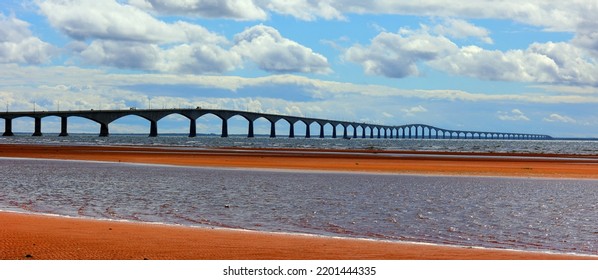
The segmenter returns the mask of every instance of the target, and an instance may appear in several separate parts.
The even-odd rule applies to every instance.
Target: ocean
[[[281,232],[466,246],[598,255],[598,180],[508,178],[464,176],[430,176],[336,172],[254,170],[250,169],[182,167],[132,164],[0,158],[0,210],[29,212],[101,219],[124,220],[193,226],[234,228],[273,232]],[[103,138],[82,135],[65,137],[37,137],[21,136],[0,138],[0,143],[40,143],[56,145],[148,145],[198,147],[265,147],[447,151],[545,153],[598,155],[598,143],[591,141],[422,140],[392,139],[318,139],[189,137],[173,136],[152,138],[126,135]]]

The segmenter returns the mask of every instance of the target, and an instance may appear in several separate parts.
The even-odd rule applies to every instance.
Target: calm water
[[[26,211],[98,218],[120,219],[200,226],[211,226],[364,238],[428,242],[432,243],[577,253],[598,255],[598,180],[513,179],[509,178],[390,175],[343,173],[294,172],[195,168],[88,162],[11,159],[0,159],[0,210]],[[490,142],[477,145],[493,146]]]

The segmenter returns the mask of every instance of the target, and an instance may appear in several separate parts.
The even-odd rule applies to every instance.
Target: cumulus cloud
[[[452,74],[462,75],[491,80],[499,80],[546,83],[585,84],[597,84],[598,65],[594,59],[585,55],[583,51],[568,43],[549,43],[535,43],[525,50],[512,50],[504,52],[495,50],[486,50],[476,46],[461,47],[458,51],[430,63],[434,67]]]
[[[156,67],[159,71],[164,72],[187,73],[221,73],[227,71],[231,71],[242,66],[242,59],[237,53],[227,50],[215,45],[193,44],[183,44],[164,51],[162,54],[160,63]]]
[[[498,117],[499,119],[505,121],[530,121],[530,120],[523,112],[518,109],[514,109],[509,112],[501,111],[497,111]]]
[[[396,78],[402,78],[407,76],[418,75],[419,72],[416,63],[420,61],[430,61],[455,52],[458,48],[455,44],[445,37],[441,36],[434,36],[425,31],[414,31],[404,30],[398,33],[394,33],[382,32],[374,38],[369,46],[355,45],[351,47],[345,52],[344,57],[346,60],[361,64],[366,74],[375,75],[381,75]]]
[[[95,40],[88,47],[83,50],[80,54],[84,60],[88,63],[118,67],[119,68],[142,69],[152,69],[158,60],[159,58],[160,49],[156,45],[133,42],[120,42],[108,40]]]
[[[131,41],[155,43],[170,43],[200,41],[207,43],[222,43],[227,42],[225,38],[209,31],[203,27],[180,21],[173,23],[168,23],[158,20],[147,13],[135,7],[117,2],[113,0],[98,1],[92,0],[47,0],[39,2],[40,11],[46,16],[51,24],[55,27],[76,40],[97,39],[120,41]]]
[[[153,8],[175,12],[179,9],[197,7],[203,9],[228,7],[233,10],[252,5],[251,1],[224,1],[132,1],[130,5],[111,0],[102,1],[88,0],[39,0],[40,11],[47,16],[50,24],[77,41],[68,45],[70,50],[76,53],[84,63],[122,68],[177,73],[221,73],[241,68],[248,61],[255,63],[260,69],[271,72],[327,73],[331,71],[326,58],[307,47],[284,37],[274,28],[260,25],[249,28],[235,36],[234,42],[201,26],[181,21],[170,23],[159,20],[140,8]]]
[[[567,42],[532,43],[526,50],[511,50],[505,51],[484,49],[478,46],[471,45],[459,47],[452,41],[443,35],[457,36],[450,33],[446,26],[459,26],[463,29],[470,29],[469,33],[464,31],[462,35],[481,36],[488,35],[481,29],[476,31],[475,26],[468,26],[466,22],[451,20],[450,24],[430,29],[424,25],[420,30],[411,31],[403,29],[396,33],[382,32],[371,40],[370,45],[365,46],[357,44],[347,49],[344,54],[344,59],[360,64],[363,68],[365,73],[371,75],[379,75],[394,78],[400,78],[419,75],[417,63],[422,62],[432,67],[450,74],[473,77],[488,80],[494,80],[593,86],[598,85],[598,60],[585,50]]]
[[[594,17],[598,12],[598,4],[584,0],[562,1],[524,1],[516,0],[490,1],[440,0],[412,1],[388,1],[366,0],[357,1],[323,0],[319,1],[309,0],[288,1],[280,0],[269,1],[257,0],[225,0],[221,1],[203,0],[128,0],[131,5],[154,13],[187,15],[212,18],[217,17],[241,20],[266,20],[269,13],[273,13],[291,16],[301,20],[315,20],[320,18],[330,20],[345,20],[348,14],[389,14],[442,17],[447,19],[433,28],[437,33],[452,38],[475,37],[488,44],[493,43],[486,29],[475,26],[460,18],[475,19],[504,19],[542,28],[547,31],[574,32],[575,34],[572,45],[591,52],[594,57],[598,57],[598,24]]]
[[[327,59],[323,56],[314,52],[310,49],[284,37],[275,29],[271,27],[262,25],[255,25],[234,36],[235,46],[230,50],[256,63],[260,69],[271,72],[298,72],[321,73],[326,73],[331,72]]]
[[[576,120],[570,117],[563,115],[561,115],[554,113],[549,116],[543,119],[544,121],[549,122],[553,122],[572,123],[576,123]]]
[[[26,22],[12,16],[8,17],[0,13],[0,63],[13,63],[36,64],[46,63],[57,50],[51,45],[34,36],[29,29],[29,24]]]

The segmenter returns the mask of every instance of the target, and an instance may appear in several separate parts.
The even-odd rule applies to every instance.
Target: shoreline
[[[408,259],[507,260],[530,259],[538,260],[555,259],[598,259],[598,256],[503,249],[473,248],[438,244],[431,244],[285,233],[239,230],[118,221],[0,211],[0,259],[261,259]],[[311,171],[370,172],[396,174],[479,176],[499,176],[545,178],[598,179],[598,156],[508,154],[502,155],[378,151],[356,150],[255,149],[196,149],[183,147],[111,146],[77,146],[10,144],[0,144],[0,157],[11,158],[82,160],[187,166]]]

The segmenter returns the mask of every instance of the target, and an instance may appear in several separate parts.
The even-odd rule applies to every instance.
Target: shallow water
[[[390,175],[375,174],[196,168],[88,162],[16,159],[0,159],[0,209],[98,218],[119,219],[199,226],[211,226],[338,236],[425,242],[460,245],[591,254],[598,255],[598,180],[577,180],[436,176]]]

